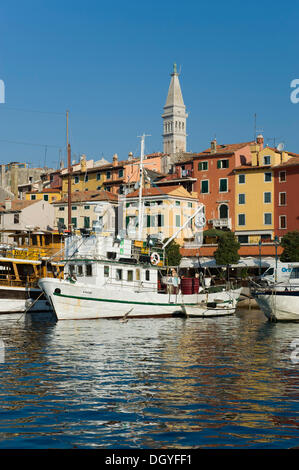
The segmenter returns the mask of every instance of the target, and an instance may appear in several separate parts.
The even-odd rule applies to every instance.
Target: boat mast
[[[68,173],[68,220],[67,227],[70,234],[71,231],[71,148],[69,142],[69,133],[68,124],[69,112],[67,109],[66,114],[66,135],[67,153]]]
[[[143,211],[144,209],[142,197],[143,183],[143,167],[144,151],[144,147],[145,135],[144,133],[141,137],[141,153],[140,157],[139,178],[139,199],[138,220],[138,240],[140,241],[142,240],[143,222]]]

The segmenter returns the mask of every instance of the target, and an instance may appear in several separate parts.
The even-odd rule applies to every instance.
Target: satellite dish
[[[277,149],[278,151],[282,151],[284,148],[284,143],[280,142],[282,143],[280,143],[277,145]]]

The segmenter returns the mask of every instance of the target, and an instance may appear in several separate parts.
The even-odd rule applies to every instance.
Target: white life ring
[[[151,264],[156,265],[160,262],[160,257],[158,253],[154,252],[153,252],[150,257]]]

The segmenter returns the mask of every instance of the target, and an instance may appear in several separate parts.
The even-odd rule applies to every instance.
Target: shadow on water
[[[0,366],[0,447],[47,448],[95,447],[110,448],[231,448],[288,448],[298,445],[298,365],[291,361],[291,344],[297,333],[296,325],[269,323],[260,311],[242,309],[231,317],[200,319],[130,319],[126,324],[115,320],[65,321],[56,323],[22,322],[10,316],[8,320],[0,319],[0,334],[5,344],[5,360]]]

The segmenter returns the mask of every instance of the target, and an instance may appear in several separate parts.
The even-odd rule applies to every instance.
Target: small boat
[[[267,318],[271,321],[299,321],[299,266],[295,264],[290,264],[287,271],[289,276],[288,279],[283,282],[275,283],[264,286],[255,285],[252,289],[252,295],[256,300],[260,308],[264,313]]]
[[[205,299],[202,299],[198,304],[194,305],[184,305],[183,307],[184,311],[188,317],[210,317],[232,315],[235,313],[242,289],[242,288],[230,286],[217,286],[217,288],[209,288],[205,290]]]
[[[113,237],[96,234],[88,237],[84,241],[77,237],[76,243],[77,249],[69,249],[73,242],[70,237],[66,244],[66,250],[75,252],[75,256],[65,259],[64,279],[43,278],[39,280],[39,286],[45,294],[55,313],[57,320],[65,320],[109,318],[119,319],[153,317],[163,317],[177,315],[188,315],[192,306],[196,311],[209,299],[209,310],[222,314],[232,314],[236,306],[236,302],[229,303],[234,296],[238,297],[240,290],[233,291],[220,289],[216,292],[207,292],[200,290],[199,279],[179,279],[174,269],[163,266],[163,255],[157,251],[151,252],[144,247],[137,244],[132,240],[125,239],[117,242]],[[219,309],[213,306],[220,300]],[[227,311],[226,305],[230,306],[230,312]]]

